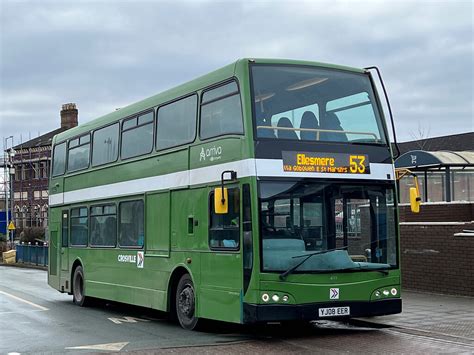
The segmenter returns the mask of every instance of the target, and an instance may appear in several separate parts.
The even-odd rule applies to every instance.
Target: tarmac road
[[[89,308],[80,308],[72,304],[72,296],[61,294],[47,285],[45,271],[40,270],[0,266],[0,354],[48,353],[53,354],[127,351],[135,354],[164,353],[195,353],[210,354],[233,353],[311,353],[318,352],[326,354],[347,353],[363,354],[384,353],[417,353],[474,354],[474,346],[465,342],[442,339],[427,333],[419,334],[398,328],[362,326],[326,321],[303,327],[286,327],[278,324],[261,327],[252,327],[210,322],[200,331],[186,331],[167,319],[166,314],[147,309],[119,304],[104,304]]]

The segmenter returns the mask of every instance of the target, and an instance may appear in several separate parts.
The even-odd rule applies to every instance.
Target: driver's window
[[[240,243],[240,195],[239,188],[228,188],[228,213],[224,214],[216,214],[214,207],[214,192],[211,192],[209,202],[210,217],[209,224],[209,245],[211,249],[223,250],[222,249],[238,250]]]

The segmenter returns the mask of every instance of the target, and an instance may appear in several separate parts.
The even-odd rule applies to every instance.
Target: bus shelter
[[[402,154],[395,162],[395,167],[408,169],[417,175],[419,184],[422,201],[429,202],[474,201],[474,151],[434,151],[414,150]],[[413,186],[414,182],[410,176],[406,176],[399,181],[400,203],[409,203],[409,187]]]

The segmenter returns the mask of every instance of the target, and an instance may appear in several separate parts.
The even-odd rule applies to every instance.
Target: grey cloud
[[[52,1],[0,1],[0,91],[0,136],[27,134],[27,130],[44,133],[57,127],[60,104],[67,102],[78,102],[81,123],[203,74],[245,56],[295,58],[357,66],[378,65],[382,70],[396,117],[399,138],[411,139],[410,133],[420,125],[430,126],[432,136],[473,130],[473,68],[473,32],[472,5],[469,1],[439,2],[420,1],[414,2],[281,1],[179,2],[144,1],[136,2],[81,1],[72,3]]]

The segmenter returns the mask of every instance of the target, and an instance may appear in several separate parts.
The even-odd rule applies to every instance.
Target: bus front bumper
[[[331,319],[336,320],[357,317],[364,317],[379,316],[400,313],[402,310],[402,303],[401,299],[387,299],[383,300],[362,302],[360,301],[314,303],[298,305],[280,304],[276,304],[260,305],[243,303],[244,323],[268,322],[275,321],[308,320]],[[350,307],[350,314],[347,316],[337,316],[319,317],[319,308],[332,308],[334,307]]]

